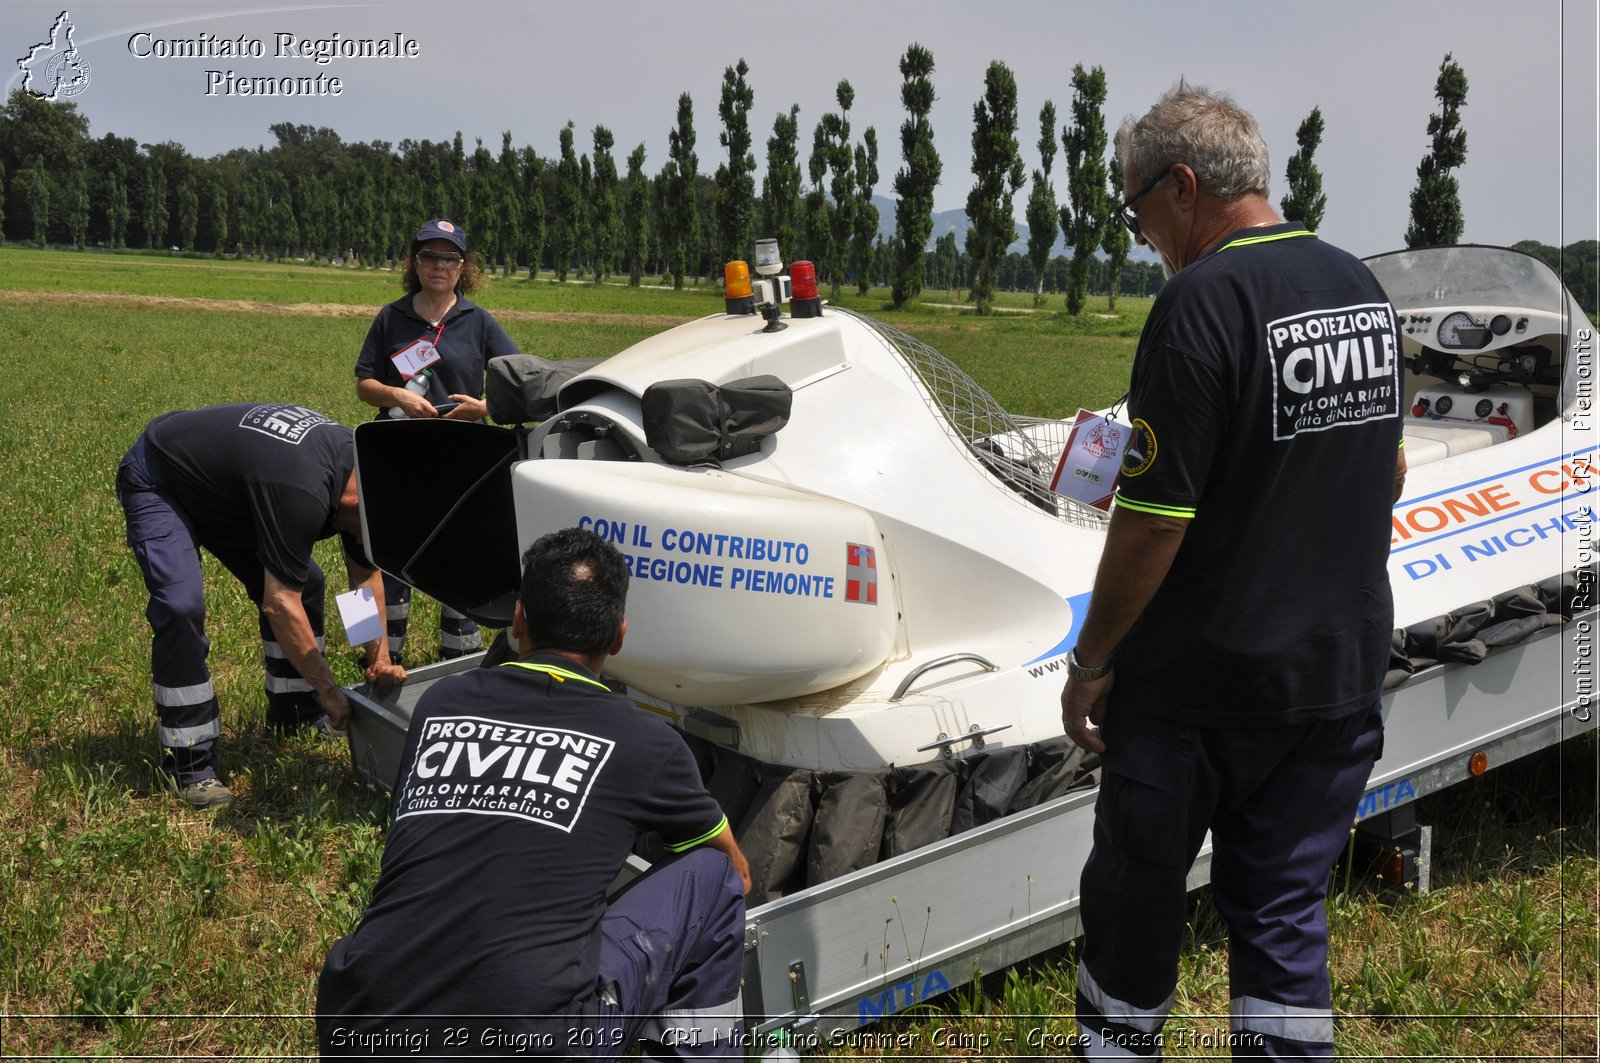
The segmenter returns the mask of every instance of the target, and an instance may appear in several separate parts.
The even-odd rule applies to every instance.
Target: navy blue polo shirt
[[[490,313],[460,295],[437,327],[431,324],[414,310],[412,293],[382,307],[372,323],[354,368],[357,379],[375,379],[386,386],[401,387],[406,383],[391,359],[394,355],[423,338],[432,341],[442,357],[433,367],[434,375],[426,396],[431,403],[445,402],[452,393],[482,398],[486,365],[490,358],[519,352],[516,345]]]
[[[1393,309],[1383,290],[1360,260],[1321,241],[1298,223],[1240,230],[1164,284],[1139,341],[1127,408],[1135,431],[1117,480],[1118,507],[1190,519],[1185,536],[1166,579],[1116,652],[1118,703],[1199,726],[1336,718],[1369,708],[1379,697],[1389,657],[1394,610],[1387,571],[1394,469],[1401,430],[1401,349]]]
[[[358,930],[334,945],[320,978],[317,1011],[323,1023],[381,1032],[383,1016],[502,1016],[507,1030],[539,1029],[540,1017],[593,1015],[599,985],[600,926],[607,893],[640,832],[656,830],[672,852],[686,851],[718,835],[728,821],[701,781],[695,760],[678,732],[607,689],[580,665],[557,654],[534,654],[519,661],[442,678],[419,699],[407,734],[380,876]]]
[[[316,411],[288,403],[228,404],[164,414],[149,422],[144,435],[163,490],[170,494],[188,517],[200,545],[214,551],[253,551],[264,568],[289,587],[302,588],[309,578],[314,543],[335,534],[333,522],[344,488],[354,467],[353,431]],[[345,539],[346,555],[359,557],[352,540]]]

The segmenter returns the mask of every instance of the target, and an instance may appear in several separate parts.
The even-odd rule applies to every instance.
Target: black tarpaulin
[[[602,359],[577,359],[553,361],[528,354],[512,354],[489,359],[485,380],[485,398],[490,419],[498,424],[509,425],[533,423],[545,420],[558,412],[557,397],[560,388],[567,381],[599,363]]]
[[[681,465],[723,461],[755,452],[763,439],[777,432],[788,422],[793,392],[777,377],[763,374],[718,385],[703,380],[683,379],[660,381],[648,386],[641,397],[641,413],[647,442],[667,463]]]
[[[1592,571],[1569,573],[1512,589],[1489,599],[1467,604],[1447,614],[1393,632],[1390,666],[1385,682],[1385,690],[1399,686],[1417,672],[1443,662],[1478,663],[1493,649],[1518,643],[1547,626],[1558,625],[1571,618],[1581,583],[1593,583]],[[1592,595],[1586,599],[1592,606]]]

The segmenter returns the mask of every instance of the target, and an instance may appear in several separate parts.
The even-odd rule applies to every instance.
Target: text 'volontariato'
[[[468,716],[440,716],[427,721],[403,781],[395,819],[417,814],[481,814],[513,816],[570,832],[581,813],[592,785],[615,745],[610,740],[566,729],[511,725],[502,721]]]

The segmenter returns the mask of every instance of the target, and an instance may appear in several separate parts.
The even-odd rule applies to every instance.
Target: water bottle
[[[432,368],[426,368],[411,377],[404,385],[404,389],[420,396],[425,396],[428,390],[433,376]],[[401,406],[395,406],[388,409],[388,417],[399,419],[407,419],[408,417]]]

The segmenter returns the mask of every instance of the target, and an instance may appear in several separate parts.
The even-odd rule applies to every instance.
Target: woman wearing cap
[[[426,221],[408,245],[401,277],[405,295],[382,308],[374,319],[355,366],[358,397],[386,417],[395,407],[403,417],[481,420],[487,412],[483,396],[486,364],[490,358],[518,352],[515,344],[491,315],[465,297],[479,286],[481,274],[463,230],[446,219]],[[441,605],[441,652],[447,659],[476,651],[482,643],[475,623]],[[385,587],[390,654],[397,660],[404,643],[409,614],[410,587],[386,575]],[[407,388],[407,382],[427,370],[426,387]]]

